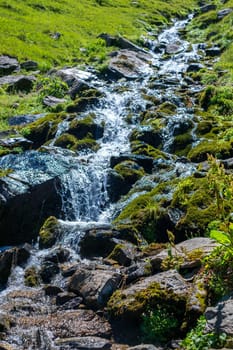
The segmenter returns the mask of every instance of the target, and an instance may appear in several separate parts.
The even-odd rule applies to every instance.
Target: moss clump
[[[164,116],[176,114],[175,113],[177,109],[177,106],[174,104],[170,102],[165,102],[161,104],[157,110],[158,115]]]
[[[77,140],[77,142],[75,143],[71,149],[73,150],[80,151],[87,149],[89,149],[93,151],[97,151],[99,148],[100,147],[98,143],[94,139],[90,137],[87,137],[81,140]]]
[[[13,172],[13,170],[11,169],[1,169],[0,167],[0,178],[3,177],[7,176]]]
[[[191,134],[190,133],[186,133],[184,134],[183,134],[175,136],[175,137],[172,144],[172,152],[173,152],[177,155],[182,156],[186,156],[190,150],[192,146],[193,138]]]
[[[135,183],[138,180],[143,176],[145,175],[145,172],[142,166],[141,168],[136,162],[132,161],[123,161],[115,166],[114,169],[123,179],[124,182],[131,184]]]
[[[233,153],[233,141],[215,140],[206,141],[208,140],[204,141],[203,141],[191,150],[189,152],[187,156],[191,161],[195,162],[199,162],[207,160],[208,154],[212,155],[217,158],[224,159],[232,157]]]
[[[56,217],[50,216],[45,222],[41,228],[39,234],[39,245],[41,249],[45,248],[49,248],[53,246],[55,243],[60,231],[59,228],[59,223]]]
[[[66,119],[66,115],[62,114],[49,114],[29,124],[28,123],[27,127],[20,128],[19,131],[28,139],[33,142],[33,146],[36,148],[40,147],[43,144],[54,137],[56,133],[58,125],[65,117]]]
[[[133,154],[139,155],[143,155],[147,156],[152,157],[155,159],[157,159],[161,158],[166,159],[167,157],[167,155],[163,152],[152,146],[142,141],[132,141],[131,144],[131,150]]]
[[[35,287],[39,285],[39,278],[38,273],[35,267],[34,266],[25,270],[24,275],[24,282],[26,286],[31,287]]]
[[[70,127],[69,128],[68,133],[73,135],[79,139],[82,139],[88,136],[97,139],[101,138],[103,135],[104,127],[105,126],[96,124],[94,120],[95,118],[95,114],[91,114],[81,119],[75,119],[70,123]]]
[[[77,141],[76,137],[67,133],[65,133],[58,137],[54,143],[54,145],[59,147],[72,149],[72,147],[76,145]]]

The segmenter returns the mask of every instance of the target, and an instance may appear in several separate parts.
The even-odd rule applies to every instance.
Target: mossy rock
[[[90,137],[87,137],[81,140],[77,140],[77,141],[71,148],[72,150],[77,151],[81,151],[89,149],[89,150],[96,151],[100,148],[99,144],[94,139]]]
[[[167,155],[163,152],[156,148],[142,141],[132,141],[131,144],[131,150],[133,154],[138,155],[143,155],[147,156],[152,157],[155,159],[160,159],[158,158],[167,159]]]
[[[165,102],[161,104],[157,110],[157,113],[162,116],[172,115],[176,113],[177,107],[176,105],[170,102]]]
[[[66,114],[60,113],[62,114],[50,114],[43,117],[27,125],[27,126],[20,129],[19,130],[26,138],[33,142],[33,147],[36,148],[40,147],[42,145],[49,140],[50,140],[55,136],[57,129],[58,125],[62,120],[66,118]]]
[[[66,148],[70,149],[75,146],[77,142],[77,138],[71,134],[65,133],[61,135],[55,140],[54,145],[58,147]]]
[[[144,171],[143,167],[139,166],[136,162],[128,160],[127,162],[127,160],[117,164],[114,168],[114,170],[123,178],[126,183],[132,184],[134,183],[143,176],[145,175],[145,171]]]
[[[75,119],[70,123],[70,127],[69,128],[68,133],[73,135],[79,139],[83,139],[83,138],[87,137],[88,133],[92,138],[97,139],[101,138],[103,135],[104,129],[104,125],[99,125],[95,123],[94,118],[95,120],[95,115],[91,114],[81,119]]]
[[[190,133],[186,133],[184,134],[183,134],[175,136],[171,147],[172,150],[171,151],[177,155],[182,156],[180,155],[185,156],[190,151],[193,140],[193,138],[191,134]],[[182,151],[184,152],[181,152]]]
[[[60,228],[59,223],[56,217],[51,216],[46,220],[40,230],[39,235],[39,246],[41,249],[48,248],[52,247],[55,243],[58,236],[60,232]]]
[[[85,110],[86,108],[92,106],[90,105],[94,105],[98,104],[100,98],[104,97],[104,94],[99,91],[100,90],[94,89],[90,89],[82,91],[81,96],[74,101],[74,103],[68,106],[67,105],[66,111],[69,113],[81,112]]]
[[[142,126],[138,128],[133,130],[130,136],[130,142],[139,141],[143,142],[155,148],[159,148],[160,145],[161,147],[162,139],[162,132],[160,129],[152,127],[151,125],[147,126]]]
[[[221,159],[225,159],[229,158],[233,156],[233,141],[213,140],[207,141],[209,140],[205,140],[200,143],[195,147],[191,150],[189,152],[187,156],[191,161],[196,162],[201,162],[207,160],[208,154],[212,155],[217,158]]]
[[[26,269],[24,273],[24,282],[26,286],[31,287],[35,287],[39,285],[39,276],[36,268],[34,266]]]

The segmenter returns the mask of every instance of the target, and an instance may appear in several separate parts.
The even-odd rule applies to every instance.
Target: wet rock
[[[0,342],[0,350],[17,350],[17,348],[12,346],[12,345],[9,344],[5,342]]]
[[[0,333],[2,332],[6,332],[10,329],[11,325],[11,320],[9,316],[2,312],[0,314]]]
[[[181,42],[174,42],[176,43],[171,43],[167,45],[166,44],[165,52],[170,55],[171,54],[175,54],[183,51],[183,46],[182,48]]]
[[[26,245],[22,247],[19,247],[13,248],[3,251],[5,252],[0,253],[0,283],[6,283],[11,273],[11,269],[15,266],[24,264],[30,256],[30,248]]]
[[[61,292],[57,293],[56,301],[56,305],[62,305],[68,302],[77,297],[78,296],[74,293],[70,292]],[[82,300],[80,297],[79,299],[80,303]]]
[[[114,232],[109,230],[91,230],[86,232],[84,236],[82,237],[79,245],[80,247],[80,253],[82,257],[88,258],[100,256],[105,257],[103,258],[107,257],[114,248],[117,243],[115,239],[114,238]]]
[[[73,135],[79,139],[82,139],[88,136],[88,134],[91,134],[94,139],[98,139],[102,137],[103,135],[104,130],[104,126],[99,124],[95,123],[95,116],[90,115],[86,117],[81,119],[74,119],[70,124],[70,128],[66,131],[70,134]]]
[[[17,59],[7,56],[3,56],[5,55],[1,56],[0,57],[0,76],[11,74],[13,72],[19,69],[19,64],[17,60]]]
[[[32,147],[33,143],[33,142],[23,137],[19,136],[15,137],[11,137],[9,138],[0,139],[0,146],[8,148],[13,150],[15,148],[22,148],[22,150],[28,150]]]
[[[48,285],[44,287],[45,296],[46,295],[51,296],[55,296],[59,294],[60,293],[61,295],[62,290],[61,288],[54,285]]]
[[[115,79],[124,78],[131,79],[135,79],[140,77],[145,74],[146,70],[148,69],[151,58],[150,54],[126,50],[117,51],[111,59],[106,73],[110,78]]]
[[[125,161],[132,161],[136,163],[140,166],[144,168],[144,169],[147,173],[151,173],[152,172],[153,164],[153,157],[150,157],[142,155],[125,154],[121,154],[118,156],[112,156],[110,160],[110,167],[113,168],[118,164]]]
[[[139,344],[141,345],[137,345],[133,347],[129,347],[128,350],[162,350],[162,348],[160,347],[158,347],[152,344]]]
[[[7,91],[9,92],[16,91],[20,91],[28,93],[29,92],[32,90],[34,82],[36,81],[36,78],[33,76],[29,76],[20,75],[16,76],[7,76],[0,78],[0,86],[8,85],[7,86]]]
[[[54,107],[60,104],[62,104],[66,102],[67,101],[63,98],[57,98],[53,96],[46,96],[43,100],[43,104],[48,107]]]
[[[82,71],[77,68],[73,67],[74,68],[64,68],[60,70],[57,71],[56,74],[59,77],[70,87],[74,86],[77,82],[89,82],[94,78],[92,74],[90,72]]]
[[[132,263],[135,258],[136,252],[136,248],[133,244],[124,242],[119,242],[114,248],[113,250],[108,257],[108,259],[111,259],[119,263],[119,264],[124,266],[128,266]]]
[[[1,231],[0,245],[19,244],[26,242],[30,242],[37,237],[40,228],[46,218],[51,215],[59,215],[61,208],[61,198],[58,192],[60,184],[60,180],[59,176],[65,173],[69,170],[70,166],[66,159],[52,155],[31,151],[17,156],[13,155],[5,156],[0,159],[0,167],[3,169],[11,168],[13,171],[10,175],[0,179],[0,190],[1,194],[0,201],[0,233]]]
[[[147,126],[143,126],[139,127],[132,132],[130,136],[130,141],[142,141],[156,148],[161,144],[162,140],[162,134],[161,130],[154,130],[153,127]]]
[[[53,262],[54,263],[62,263],[67,262],[70,256],[70,252],[68,249],[61,247],[63,246],[58,246],[51,250],[48,255],[45,256],[44,260]],[[47,225],[47,229],[48,229],[49,222],[47,221],[49,220],[51,225],[50,228],[55,230],[52,235],[54,234],[56,236],[60,230],[60,226],[56,218],[52,218],[50,217],[46,222],[48,224],[43,226],[45,230]],[[57,233],[55,232],[57,229]],[[54,226],[55,224],[55,228]]]
[[[45,114],[37,114],[35,115],[21,115],[12,117],[8,119],[9,125],[13,126],[16,125],[23,125],[31,123],[45,116]]]
[[[43,282],[46,283],[50,283],[53,277],[58,273],[59,273],[59,268],[57,264],[52,262],[46,261],[44,261],[41,265],[41,267],[39,271],[39,275]]]
[[[225,297],[222,301],[218,302],[216,306],[212,307],[208,307],[205,313],[205,315],[207,322],[205,330],[208,332],[213,332],[218,334],[225,333],[228,337],[232,338],[233,336],[233,300],[232,296],[227,296],[229,297]]]
[[[200,11],[201,13],[205,13],[213,10],[216,10],[217,6],[214,4],[208,4],[200,7]]]
[[[112,344],[109,340],[103,338],[97,337],[76,337],[74,338],[61,339],[55,340],[55,345],[60,346],[68,346],[70,350],[71,349],[90,350],[101,350],[110,349]]]
[[[205,65],[203,65],[199,63],[192,63],[188,66],[187,71],[188,72],[197,72],[205,67],[203,66]]]
[[[20,64],[21,69],[25,69],[27,71],[33,71],[38,69],[38,63],[34,61],[30,60],[23,62]]]
[[[233,8],[226,8],[217,12],[217,19],[220,20],[231,13],[233,10]]]
[[[79,268],[71,278],[69,284],[69,290],[77,294],[82,296],[86,305],[92,308],[104,307],[112,294],[117,288],[119,284],[121,279],[121,275],[115,271],[107,270],[101,270],[97,269],[93,270],[88,270],[84,268]]]
[[[107,180],[107,189],[109,194],[110,200],[114,201],[119,199],[121,195],[123,195],[127,193],[135,182],[145,175],[144,169],[137,164],[136,162],[128,160],[129,161],[126,160],[122,162],[117,164],[112,171],[109,172]]]
[[[180,258],[180,268],[187,269],[192,269],[201,266],[201,259],[207,256],[215,249],[218,244],[210,238],[201,237],[197,237],[182,242],[178,244],[171,248],[171,254],[177,258]],[[151,258],[151,264],[154,270],[158,270],[161,268],[161,264],[168,258],[168,250],[166,249],[161,252],[155,256]]]
[[[221,49],[218,47],[212,47],[205,50],[207,56],[215,57],[216,56],[220,56],[221,52]]]
[[[118,36],[113,36],[106,33],[103,33],[99,35],[99,38],[105,40],[107,46],[116,46],[122,49],[126,49],[138,52],[142,52],[147,53],[144,49],[138,46],[126,39],[122,37]]]

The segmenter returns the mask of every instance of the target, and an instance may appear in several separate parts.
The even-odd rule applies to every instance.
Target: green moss
[[[163,102],[165,103],[161,104],[157,110],[157,113],[160,115],[164,116],[171,115],[175,114],[177,108],[176,105],[170,102]]]
[[[58,125],[62,120],[66,118],[66,115],[62,113],[58,114],[49,114],[39,119],[34,122],[29,124],[25,127],[19,128],[19,131],[27,138],[34,143],[34,147],[37,148],[46,142],[54,137],[56,133]],[[27,132],[25,133],[25,128]]]
[[[178,135],[174,138],[172,146],[172,150],[176,155],[183,156],[187,155],[191,148],[191,146],[193,139],[192,135],[190,133],[186,133],[184,134]]]
[[[55,140],[54,145],[59,147],[72,149],[72,147],[76,146],[77,141],[76,137],[67,133],[64,133]]]
[[[163,152],[156,148],[142,141],[132,141],[131,144],[131,152],[137,155],[143,155],[147,156],[152,157],[155,159],[160,159],[158,158],[167,159],[167,155]]]
[[[190,160],[195,162],[199,162],[207,160],[207,155],[210,154],[217,158],[223,159],[230,158],[233,154],[233,142],[231,141],[226,141],[219,139],[221,140],[209,140],[203,141],[191,150],[189,152],[187,156]]]
[[[145,175],[145,172],[143,168],[139,166],[136,162],[132,161],[123,161],[115,166],[114,169],[126,182],[133,183],[135,182]]]
[[[98,143],[92,138],[87,135],[87,137],[81,140],[79,140],[73,145],[71,149],[73,150],[80,151],[87,149],[94,150],[92,151],[97,151],[99,148],[100,147]]]
[[[12,173],[14,171],[11,169],[1,169],[0,167],[0,178],[3,177],[4,177]]]
[[[31,287],[35,287],[39,285],[39,277],[36,269],[33,265],[33,267],[27,268],[24,273],[24,282],[26,286]]]
[[[56,217],[50,216],[45,222],[41,228],[39,234],[39,244],[40,248],[50,248],[56,241],[57,237],[59,234],[59,225],[58,221]]]

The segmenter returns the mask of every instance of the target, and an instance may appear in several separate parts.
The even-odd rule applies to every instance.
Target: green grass
[[[15,56],[20,60],[33,59],[39,62],[41,69],[46,69],[52,65],[58,65],[77,61],[81,63],[97,61],[103,60],[106,54],[106,48],[104,42],[96,37],[103,32],[111,34],[125,36],[132,40],[137,41],[142,34],[146,34],[147,30],[162,24],[166,24],[171,17],[182,16],[189,10],[195,6],[195,0],[188,0],[184,3],[180,0],[177,1],[173,0],[165,1],[153,0],[149,1],[141,0],[136,1],[126,0],[61,0],[57,1],[53,0],[28,0],[22,1],[10,0],[1,1],[0,8],[0,19],[1,23],[0,40],[1,44],[0,49],[0,53]],[[58,40],[53,37],[56,32],[62,34]]]

